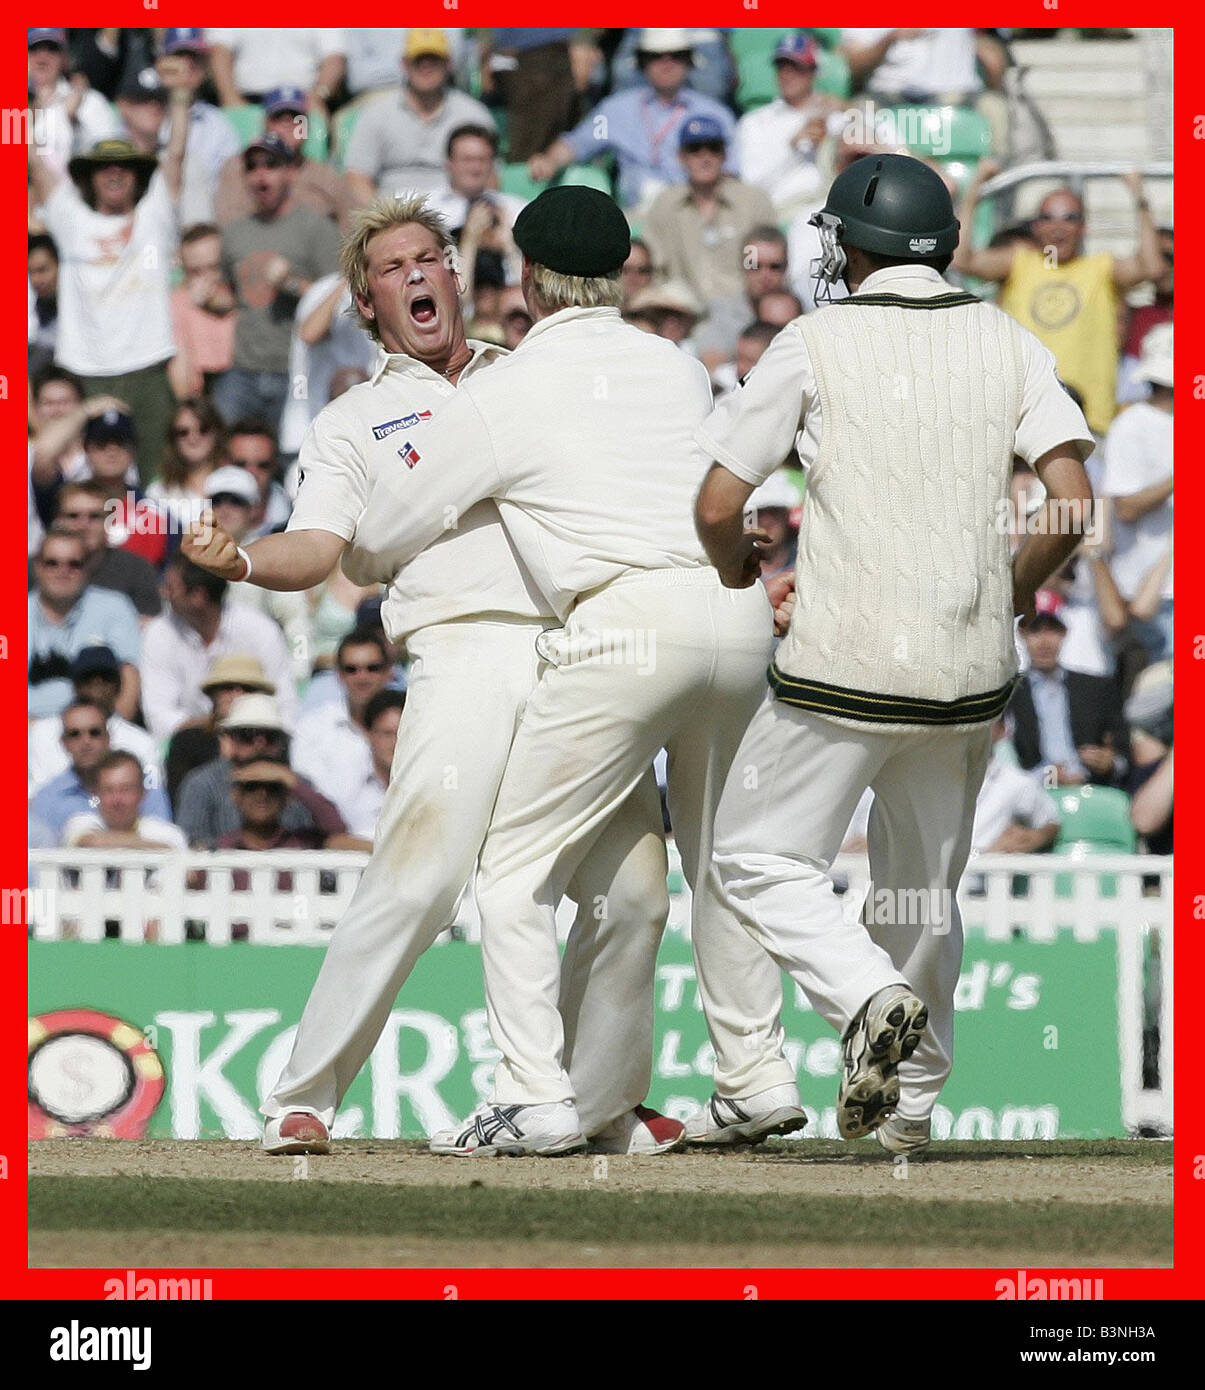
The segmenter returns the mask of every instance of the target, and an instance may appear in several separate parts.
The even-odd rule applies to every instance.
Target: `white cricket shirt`
[[[540,320],[506,361],[464,383],[432,424],[415,428],[398,437],[399,450],[414,449],[413,467],[379,475],[357,533],[356,555],[368,563],[367,577],[406,565],[427,546],[446,546],[449,528],[461,527],[483,498],[496,497],[503,522],[532,577],[563,620],[580,596],[634,570],[701,567],[708,563],[693,526],[693,502],[708,462],[693,442],[693,433],[711,408],[711,390],[705,367],[672,344],[624,323],[617,309],[574,307]]]
[[[299,454],[299,488],[287,530],[324,530],[353,543],[344,555],[343,568],[357,583],[389,583],[381,617],[390,639],[400,641],[421,627],[468,617],[549,618],[551,613],[522,564],[491,501],[461,513],[458,526],[440,534],[435,544],[405,567],[374,565],[372,556],[362,554],[359,530],[372,483],[382,475],[417,475],[423,486],[443,484],[434,461],[417,472],[435,416],[447,410],[484,368],[506,357],[505,349],[470,340],[473,356],[456,387],[423,363],[402,354],[383,355],[370,382],[356,385],[325,407],[313,423]],[[458,450],[443,460],[442,467],[456,478],[475,475],[480,462]]]

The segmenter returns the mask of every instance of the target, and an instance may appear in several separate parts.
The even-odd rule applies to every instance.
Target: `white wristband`
[[[246,572],[239,582],[245,582],[250,579],[253,569],[252,562],[246,550],[239,546],[236,548],[238,556],[243,560],[246,566]]]

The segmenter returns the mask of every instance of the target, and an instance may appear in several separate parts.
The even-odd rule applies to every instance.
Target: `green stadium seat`
[[[816,92],[834,96],[844,100],[851,96],[852,82],[848,62],[842,54],[828,51],[821,46],[817,54],[818,64],[814,87]]]
[[[530,201],[539,195],[546,187],[555,185],[584,186],[594,188],[613,196],[612,180],[606,169],[596,164],[571,164],[552,180],[547,183],[537,181],[532,178],[525,163],[512,163],[503,165],[500,176],[501,191]]]
[[[902,134],[911,152],[920,157],[929,157],[944,161],[962,161],[973,165],[991,152],[991,131],[987,120],[977,111],[964,107],[914,106],[897,106],[887,108],[895,122],[897,134]]]
[[[1073,859],[1085,859],[1095,855],[1135,853],[1137,837],[1130,818],[1130,797],[1120,789],[1091,785],[1077,787],[1049,788],[1048,793],[1055,802],[1062,818],[1059,835],[1052,849],[1053,854]],[[1074,875],[1058,873],[1055,877],[1055,895],[1060,898],[1072,898],[1075,892]],[[1116,897],[1116,875],[1100,874],[1098,890],[1100,897]]]

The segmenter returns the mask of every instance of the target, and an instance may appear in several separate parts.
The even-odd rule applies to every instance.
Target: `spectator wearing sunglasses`
[[[199,519],[205,507],[205,482],[224,457],[224,433],[221,420],[211,402],[203,397],[179,401],[174,408],[162,460],[159,478],[147,488],[147,496],[174,519],[176,531],[183,530],[194,520]]]
[[[1083,197],[1066,187],[1045,195],[1032,222],[1034,249],[1019,243],[973,250],[970,239],[982,186],[1000,167],[994,160],[981,161],[959,211],[961,238],[951,264],[956,272],[1001,285],[999,305],[1035,334],[1055,356],[1059,378],[1080,393],[1089,425],[1098,438],[1107,431],[1116,411],[1116,385],[1120,353],[1118,326],[1119,296],[1145,282],[1159,280],[1166,268],[1140,171],[1131,171],[1123,180],[1135,199],[1137,250],[1121,258],[1106,252],[1088,254],[1085,250],[1086,227]]]
[[[259,499],[253,512],[246,539],[253,540],[285,528],[292,510],[288,495],[280,482],[281,464],[276,433],[261,419],[248,418],[234,422],[230,429],[225,462],[249,472],[259,486]]]
[[[141,647],[137,612],[127,596],[87,583],[86,550],[82,539],[55,522],[39,547],[34,564],[35,585],[28,598],[29,714],[32,719],[61,713],[72,700],[71,662],[84,648],[101,645],[111,648],[121,665],[120,690],[113,704],[122,717],[133,720],[139,705],[140,687],[138,666]]]
[[[135,754],[142,767],[147,788],[164,785],[157,744],[147,731],[116,713],[115,704],[121,681],[121,665],[114,653],[106,646],[84,648],[71,664],[70,673],[74,703],[82,701],[99,706],[104,713],[111,748]],[[70,767],[71,760],[64,738],[63,716],[52,716],[31,722],[28,743],[28,783],[31,796]]]
[[[235,774],[250,764],[273,764],[289,770],[289,741],[276,700],[266,694],[252,693],[236,697],[218,726],[219,757],[189,773],[183,780],[176,806],[176,819],[193,847],[213,848],[239,832],[242,824],[233,791]],[[317,847],[332,837],[343,836],[347,827],[335,806],[301,775],[291,779],[279,822],[284,831],[309,837],[304,847]]]
[[[96,792],[95,775],[102,762],[112,750],[106,710],[99,702],[80,699],[68,705],[62,716],[62,743],[69,765],[40,789],[33,797],[30,808],[33,817],[61,837],[69,821],[94,809]],[[146,786],[145,772],[139,763],[139,776],[143,791],[138,813],[170,821],[170,811],[165,793],[160,786]]]
[[[85,575],[90,585],[124,594],[133,603],[141,621],[146,622],[161,611],[158,571],[147,559],[127,549],[109,543],[108,524],[110,513],[105,487],[95,480],[64,483],[58,491],[55,519],[62,529],[80,537],[85,546]]]
[[[336,669],[343,698],[321,705],[301,717],[296,729],[294,766],[337,805],[345,818],[372,771],[372,749],[364,719],[370,699],[389,685],[393,674],[389,647],[382,631],[358,626],[340,642],[336,655]]]
[[[686,182],[664,189],[652,204],[644,230],[658,273],[666,280],[684,283],[703,304],[709,305],[709,314],[697,330],[697,340],[704,362],[713,354],[712,366],[729,355],[749,312],[746,300],[744,248],[753,229],[774,221],[773,208],[765,192],[724,172],[729,140],[723,124],[709,116],[694,116],[683,123],[678,136],[679,158]]]

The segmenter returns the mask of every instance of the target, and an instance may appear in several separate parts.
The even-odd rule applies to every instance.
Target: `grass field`
[[[1162,1266],[1171,1264],[1171,1146],[1146,1141],[937,1143],[924,1159],[895,1164],[870,1141],[852,1145],[819,1141],[773,1142],[757,1150],[675,1154],[655,1158],[457,1159],[431,1157],[420,1144],[347,1141],[321,1159],[270,1158],[251,1143],[48,1141],[30,1146],[30,1264],[37,1266],[148,1267],[560,1267],[619,1266],[688,1267]]]

